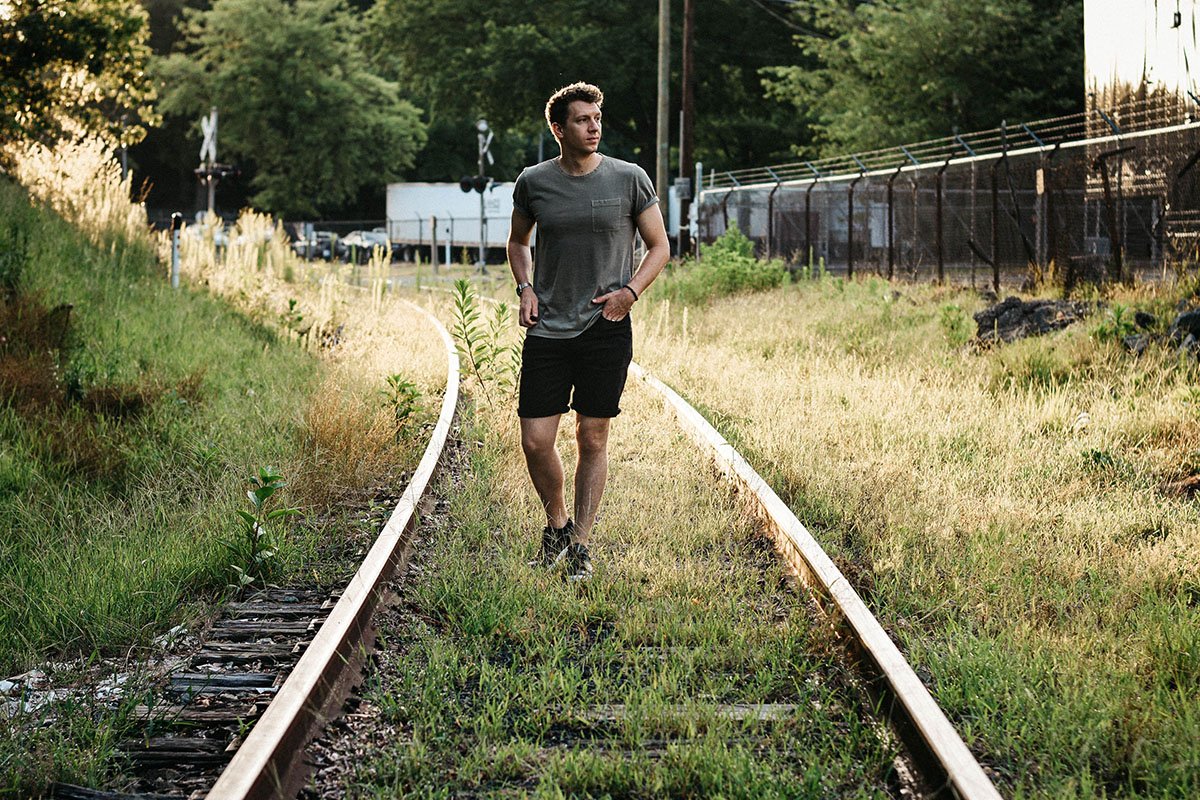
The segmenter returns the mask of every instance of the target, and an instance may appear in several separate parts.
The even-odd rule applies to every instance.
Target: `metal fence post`
[[[944,257],[943,202],[943,183],[944,173],[951,161],[948,157],[936,174],[935,184],[936,198],[935,226],[936,246],[937,281],[939,285],[945,283]]]
[[[853,279],[854,255],[854,194],[856,186],[860,180],[864,177],[864,173],[860,172],[858,176],[850,182],[848,190],[848,198],[847,243],[848,247],[847,258],[847,279]]]
[[[903,167],[897,167],[887,182],[887,234],[888,262],[887,277],[890,282],[894,277],[895,254],[894,239],[894,181],[900,174]]]
[[[171,255],[171,265],[170,282],[172,288],[178,289],[180,280],[180,238],[183,218],[181,213],[175,212],[171,217],[172,246]]]
[[[1000,286],[999,232],[998,228],[999,214],[999,192],[997,171],[1001,159],[993,160],[990,170],[991,186],[991,250],[993,273],[993,291],[999,294]]]
[[[811,233],[811,194],[817,183],[815,178],[806,191],[805,198],[805,240],[806,256],[810,269],[813,265],[815,254],[812,246]]]
[[[432,215],[430,220],[431,232],[431,264],[432,272],[435,276],[438,273],[439,261],[437,231],[437,217]]]
[[[769,261],[773,254],[774,234],[774,198],[775,194],[781,186],[781,182],[777,181],[774,187],[768,196],[768,213],[766,235],[766,256]]]

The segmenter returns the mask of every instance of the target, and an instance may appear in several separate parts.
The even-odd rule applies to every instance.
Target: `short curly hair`
[[[602,91],[594,85],[582,82],[577,82],[558,89],[549,99],[545,108],[545,115],[548,125],[556,123],[561,126],[565,125],[570,102],[581,101],[602,107],[604,96]]]

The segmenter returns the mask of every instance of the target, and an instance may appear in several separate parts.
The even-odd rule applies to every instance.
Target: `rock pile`
[[[1135,319],[1136,326],[1143,331],[1123,337],[1122,341],[1126,349],[1136,355],[1140,355],[1153,343],[1174,346],[1180,353],[1200,359],[1200,309],[1185,309],[1179,311],[1166,334],[1149,332],[1159,324],[1157,318],[1146,312],[1137,312]]]
[[[977,324],[977,339],[983,343],[1010,342],[1019,339],[1043,334],[1063,328],[1085,316],[1093,308],[1088,303],[1057,300],[1037,299],[1024,301],[1017,297],[1011,296],[998,303],[975,314],[974,318]]]

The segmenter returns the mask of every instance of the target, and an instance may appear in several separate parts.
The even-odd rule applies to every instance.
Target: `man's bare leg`
[[[555,528],[561,528],[566,525],[568,519],[564,497],[564,469],[555,443],[561,414],[547,417],[520,419],[522,446],[532,481],[547,514],[547,524]]]
[[[595,521],[605,486],[608,466],[607,447],[610,419],[589,417],[577,413],[576,434],[578,449],[578,463],[575,476],[574,518],[575,522],[575,541],[586,545]]]

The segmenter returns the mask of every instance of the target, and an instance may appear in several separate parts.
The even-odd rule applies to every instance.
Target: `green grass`
[[[527,567],[540,527],[510,422],[463,432],[465,441],[480,440],[461,485],[441,485],[449,504],[446,518],[423,529],[422,572],[405,587],[404,623],[383,632],[386,669],[372,678],[366,697],[400,732],[394,745],[368,752],[347,790],[350,795],[450,797],[470,793],[541,797],[583,796],[876,797],[885,795],[894,748],[863,715],[862,692],[843,669],[823,627],[786,578],[768,544],[756,535],[732,498],[644,391],[631,387],[612,440],[612,475],[592,548],[598,572],[586,587],[568,586],[559,575]],[[720,715],[719,704],[796,703],[796,715],[775,722],[739,722]],[[612,720],[589,719],[588,712],[608,705],[624,705],[625,713]]]
[[[249,477],[259,465],[295,465],[302,411],[322,375],[315,359],[199,290],[171,290],[148,242],[113,240],[94,246],[54,213],[32,206],[22,189],[0,179],[0,252],[5,252],[3,279],[18,292],[1,301],[10,310],[20,297],[46,308],[71,303],[70,324],[62,349],[38,356],[47,367],[41,384],[33,380],[20,343],[7,338],[1,348],[7,389],[0,401],[0,675],[12,675],[53,660],[137,654],[170,625],[196,617],[202,604],[225,593],[231,559],[222,541],[235,537]],[[104,770],[110,742],[93,718],[107,713],[83,707],[64,711],[53,728],[30,733],[27,724],[9,725],[0,741],[0,785],[34,787],[49,777],[84,779]],[[295,571],[312,545],[294,537],[280,555],[280,562]]]
[[[819,280],[690,308],[685,332],[679,308],[642,312],[641,362],[716,420],[827,549],[912,660],[932,676],[932,691],[982,762],[995,773],[1005,797],[1193,797],[1200,793],[1200,601],[1200,513],[1194,501],[1166,490],[1165,484],[1196,473],[1200,436],[1194,389],[1200,366],[1157,344],[1137,359],[1112,339],[1113,315],[1104,313],[1052,335],[978,351],[963,347],[963,323],[983,302],[971,293],[868,279],[854,282]],[[1126,308],[1149,308],[1168,324],[1181,288],[1143,289],[1114,299]]]

